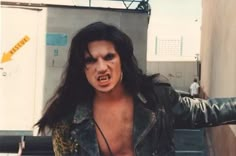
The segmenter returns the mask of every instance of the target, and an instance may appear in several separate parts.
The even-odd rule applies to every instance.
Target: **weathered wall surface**
[[[165,76],[169,79],[173,87],[177,89],[185,91],[189,91],[189,87],[190,85],[193,81],[193,79],[197,77],[197,65],[196,61],[174,61],[170,62],[164,61],[148,61],[147,64],[147,73],[149,74],[160,73]]]
[[[225,97],[236,96],[236,54],[236,15],[236,0],[203,0],[202,3],[203,10],[202,19],[203,19],[202,24],[201,49],[202,74],[201,81],[201,85],[204,92],[205,97]],[[212,143],[214,154],[217,156],[232,156],[236,153],[235,149],[236,139],[236,126],[231,125],[231,126],[212,128],[208,130],[208,134]]]

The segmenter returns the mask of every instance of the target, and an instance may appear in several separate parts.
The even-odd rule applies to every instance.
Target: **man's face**
[[[119,85],[121,85],[120,79],[122,74],[121,69],[120,55],[117,53],[112,42],[102,40],[100,41],[94,41],[89,43],[88,46],[89,53],[85,53],[85,72],[88,82],[93,86],[97,93],[98,92],[109,92]]]

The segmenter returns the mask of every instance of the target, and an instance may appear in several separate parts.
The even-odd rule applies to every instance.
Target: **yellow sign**
[[[7,62],[11,60],[12,55],[14,55],[24,44],[30,40],[30,39],[27,35],[23,37],[11,50],[6,53],[3,54],[2,58],[1,63]]]

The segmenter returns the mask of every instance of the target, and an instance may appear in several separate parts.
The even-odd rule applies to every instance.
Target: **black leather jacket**
[[[203,99],[195,99],[187,97],[181,97],[168,83],[159,83],[157,82],[154,88],[154,95],[147,100],[147,102],[155,103],[155,106],[151,105],[152,108],[148,108],[155,111],[157,122],[156,122],[152,132],[153,139],[152,141],[153,151],[152,155],[159,156],[175,156],[175,148],[173,140],[174,129],[180,129],[178,128],[188,129],[192,129],[199,128],[216,126],[226,124],[236,124],[236,97],[230,98],[217,98],[205,100]],[[148,93],[149,95],[152,93]]]
[[[198,128],[214,126],[225,124],[236,124],[236,97],[232,98],[222,98],[205,100],[201,99],[193,99],[186,97],[182,97],[167,83],[161,83],[155,82],[153,89],[139,94],[134,98],[134,117],[133,140],[134,148],[136,156],[175,156],[175,147],[173,141],[174,128]],[[88,104],[81,105],[78,105],[72,120],[66,120],[56,125],[52,132],[54,150],[56,156],[66,155],[87,156],[100,156],[99,147],[96,138],[95,126],[92,117],[91,107],[90,109]]]

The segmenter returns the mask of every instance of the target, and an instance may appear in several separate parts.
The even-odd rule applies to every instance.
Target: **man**
[[[190,86],[190,93],[192,97],[197,98],[199,97],[199,89],[200,87],[198,83],[197,84],[197,80],[195,77],[194,80],[192,84]]]
[[[70,47],[68,63],[63,76],[60,86],[54,95],[48,102],[49,105],[44,114],[37,124],[39,127],[39,132],[44,132],[48,127],[52,132],[53,145],[56,156],[74,155],[81,156],[148,156],[152,155],[167,156],[175,156],[175,151],[173,140],[173,134],[174,128],[196,128],[210,126],[216,126],[222,124],[236,123],[236,98],[215,99],[207,100],[185,98],[181,98],[170,85],[165,77],[158,74],[150,76],[145,75],[138,67],[133,52],[133,47],[132,42],[128,36],[117,28],[111,25],[100,22],[95,22],[85,27],[78,32],[73,39]],[[223,112],[216,107],[213,108],[213,104],[224,110]]]

